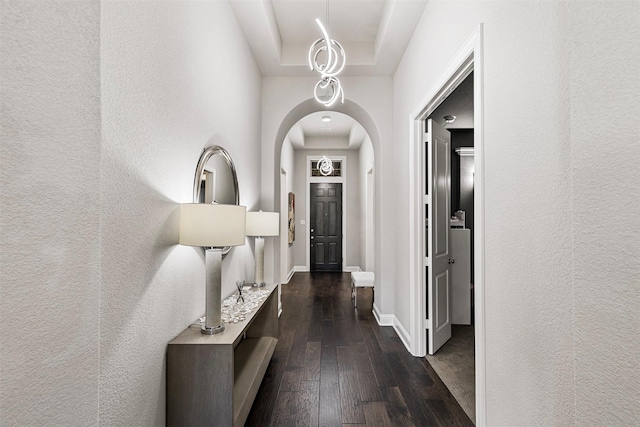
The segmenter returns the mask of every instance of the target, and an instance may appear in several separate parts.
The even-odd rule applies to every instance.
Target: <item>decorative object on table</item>
[[[314,96],[317,101],[325,106],[329,107],[336,102],[338,98],[341,98],[341,103],[344,103],[344,92],[337,75],[343,70],[346,63],[346,55],[342,46],[335,40],[330,38],[327,31],[322,24],[319,18],[315,20],[319,27],[323,36],[314,42],[309,49],[308,60],[310,70],[319,72],[321,78],[314,88]],[[327,28],[329,25],[329,4],[327,0],[326,5],[326,16]]]
[[[239,280],[235,282],[238,290],[238,296],[236,302],[245,302],[244,299],[242,292],[245,285],[245,281],[243,280]]]
[[[267,283],[264,282],[264,237],[269,236],[279,236],[279,214],[276,212],[266,212],[261,211],[257,212],[248,212],[246,216],[246,236],[255,236],[255,276],[253,286],[263,286]]]
[[[288,196],[288,243],[291,244],[295,241],[295,194],[289,191]]]
[[[246,319],[248,315],[252,313],[269,295],[271,291],[270,290],[248,287],[243,293],[243,301],[239,303],[239,297],[235,293],[226,298],[222,303],[222,320],[226,323],[237,323]]]
[[[214,334],[225,330],[221,318],[221,298],[222,259],[233,247],[245,244],[246,207],[239,205],[239,194],[236,170],[230,155],[223,147],[213,145],[204,149],[199,158],[194,176],[193,193],[193,204],[183,204],[180,208],[180,233],[179,244],[203,247],[205,251],[206,277],[205,304],[205,319],[201,329],[202,334]],[[206,200],[210,203],[200,203]]]

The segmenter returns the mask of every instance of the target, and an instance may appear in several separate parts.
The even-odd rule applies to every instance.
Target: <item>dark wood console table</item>
[[[265,301],[244,320],[237,323],[225,323],[225,332],[213,335],[202,335],[198,326],[190,326],[168,344],[167,355],[166,426],[242,426],[246,420],[278,340],[278,285],[269,285],[263,288],[255,288],[246,292],[252,292],[256,289],[269,290],[270,294]]]

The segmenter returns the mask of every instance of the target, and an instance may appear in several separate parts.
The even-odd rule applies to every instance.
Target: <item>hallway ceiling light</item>
[[[326,30],[318,18],[316,22],[324,36],[313,42],[309,50],[308,59],[310,70],[319,72],[321,77],[320,81],[314,86],[314,97],[320,103],[328,107],[335,103],[338,98],[341,98],[341,103],[344,103],[344,93],[340,81],[336,76],[343,70],[346,63],[346,57],[344,49],[336,40],[330,39]],[[328,24],[328,0],[327,7],[326,18]]]
[[[446,124],[450,124],[452,123],[456,120],[456,116],[450,115],[446,115],[443,117],[445,121],[445,126]]]
[[[331,121],[331,117],[329,116],[322,116],[321,121],[325,123],[329,122]]]
[[[334,168],[331,160],[325,156],[323,156],[318,163],[318,169],[320,173],[324,176],[328,176],[332,174],[334,172]]]

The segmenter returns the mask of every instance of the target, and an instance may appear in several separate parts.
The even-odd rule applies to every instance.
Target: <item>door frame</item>
[[[424,204],[421,184],[424,180],[421,160],[424,155],[424,141],[425,120],[470,73],[474,71],[474,165],[475,169],[474,198],[474,296],[475,363],[476,425],[481,427],[486,425],[486,361],[485,300],[484,221],[484,140],[483,117],[483,25],[480,24],[450,62],[444,71],[410,114],[409,162],[410,172],[410,236],[413,236],[410,243],[410,303],[410,323],[411,351],[414,356],[424,357],[426,353],[426,297],[424,265],[424,232],[423,228],[424,216]]]
[[[321,160],[323,155],[306,155],[306,202],[305,228],[306,250],[306,269],[310,272],[310,234],[309,230],[310,224],[310,183],[338,183],[342,184],[342,213],[341,217],[342,223],[342,272],[346,271],[346,251],[347,231],[346,226],[347,196],[346,198],[347,190],[346,182],[347,170],[347,157],[343,156],[325,155],[332,161],[337,160],[341,161],[341,177],[311,177],[311,162]]]

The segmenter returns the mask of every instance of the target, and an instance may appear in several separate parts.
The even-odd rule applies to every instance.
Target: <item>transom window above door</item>
[[[322,174],[319,168],[319,164],[320,160],[311,160],[311,177],[341,177],[342,170],[341,165],[342,164],[341,160],[335,160],[331,159],[333,167],[333,171],[326,175]]]

